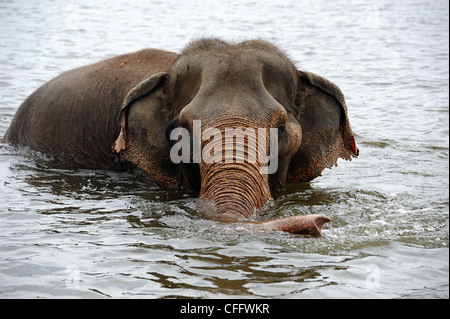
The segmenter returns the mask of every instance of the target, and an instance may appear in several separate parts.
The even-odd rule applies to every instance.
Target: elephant
[[[253,214],[265,206],[272,193],[283,189],[287,183],[308,182],[319,176],[324,169],[336,165],[339,158],[350,160],[359,154],[349,121],[344,95],[337,85],[314,73],[298,70],[292,61],[272,43],[260,39],[235,42],[214,38],[204,38],[190,42],[179,54],[153,48],[118,56],[62,73],[36,90],[19,107],[2,141],[14,145],[26,146],[51,156],[56,163],[65,167],[75,167],[126,170],[136,167],[146,173],[159,187],[188,189],[205,203],[203,213],[206,218],[225,223],[236,223],[260,230],[276,230],[305,235],[322,236],[322,225],[331,219],[321,214],[294,216],[272,220],[254,220]],[[237,152],[238,135],[228,139],[213,139],[213,134],[199,140],[192,138],[198,130],[204,133],[208,130],[217,133],[224,133],[228,130],[248,129],[258,133],[258,149],[263,155],[255,160],[249,161],[251,135],[247,134],[244,139],[249,143],[243,152]],[[176,136],[175,132],[187,132],[190,140],[182,145],[198,150],[176,162],[173,158],[180,151],[181,135]],[[237,151],[205,160],[193,160],[201,149],[204,155],[206,146],[215,153],[221,147]],[[269,172],[260,169],[276,162],[276,170]],[[276,143],[277,147],[275,154],[270,154],[270,147]],[[274,132],[274,138],[267,133]]]

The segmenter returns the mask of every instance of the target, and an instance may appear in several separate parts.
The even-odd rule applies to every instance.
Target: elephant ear
[[[302,143],[290,162],[287,179],[288,183],[308,182],[321,175],[323,170],[337,164],[338,157],[348,160],[359,155],[359,151],[356,145],[349,121],[344,96],[338,86],[322,77],[309,72],[297,71],[298,82],[297,91],[298,120],[302,129]]]
[[[113,151],[120,160],[127,160],[135,164],[149,175],[158,185],[166,187],[174,187],[178,186],[177,172],[176,168],[170,159],[170,146],[166,140],[166,127],[168,123],[169,109],[163,104],[168,75],[162,72],[154,75],[144,80],[131,90],[124,99],[121,110],[119,120],[121,131],[112,148]]]

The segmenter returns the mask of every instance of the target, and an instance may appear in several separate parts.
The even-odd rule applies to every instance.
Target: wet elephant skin
[[[295,216],[271,221],[251,221],[252,214],[266,204],[272,192],[283,189],[286,183],[308,182],[320,175],[323,170],[336,164],[338,157],[350,161],[358,152],[348,118],[345,100],[341,91],[335,84],[316,74],[300,70],[275,46],[263,40],[252,40],[239,43],[230,43],[217,39],[202,39],[191,43],[179,54],[155,49],[147,49],[113,58],[65,72],[40,87],[23,102],[12,121],[3,141],[15,145],[27,146],[51,156],[61,166],[70,167],[125,169],[133,165],[144,171],[161,187],[181,187],[194,190],[205,203],[204,217],[223,222],[242,223],[252,228],[321,236],[321,226],[330,220],[322,215]],[[194,136],[195,121],[201,122],[201,132],[213,128],[223,136],[227,129],[246,129],[250,131],[277,129],[277,171],[267,174],[261,169],[265,164],[258,160],[249,162],[249,149],[243,153],[235,152],[228,158],[223,157],[218,161],[192,161],[175,163],[169,154],[175,142],[169,138],[174,129],[182,128]],[[201,147],[214,146],[223,149],[237,147],[233,140],[202,140]],[[267,139],[266,148],[262,152],[269,153],[269,135],[257,137]]]

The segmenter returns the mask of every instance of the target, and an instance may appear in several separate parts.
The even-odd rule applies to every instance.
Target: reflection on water
[[[333,222],[325,224],[322,238],[315,238],[276,232],[251,232],[242,228],[202,219],[198,200],[187,192],[160,189],[141,173],[62,169],[52,165],[51,159],[27,149],[0,144],[0,297],[218,297],[243,296],[295,298],[306,297],[360,297],[364,298],[425,297],[448,298],[448,215],[449,211],[448,118],[448,5],[446,1],[424,2],[411,0],[408,5],[383,2],[368,4],[352,1],[338,6],[331,1],[309,4],[287,1],[261,6],[248,2],[216,1],[209,7],[193,1],[189,7],[175,6],[170,2],[150,4],[138,1],[128,5],[108,2],[97,4],[65,3],[59,6],[42,3],[0,3],[0,101],[0,137],[4,134],[17,107],[33,90],[64,70],[120,53],[151,46],[178,51],[191,39],[207,33],[231,39],[262,37],[276,42],[304,69],[324,75],[339,84],[346,95],[352,125],[361,154],[359,158],[323,172],[323,176],[310,183],[291,185],[276,194],[256,218],[261,220],[295,215],[321,213],[330,217]]]

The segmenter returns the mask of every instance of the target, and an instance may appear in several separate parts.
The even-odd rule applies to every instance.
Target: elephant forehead
[[[238,81],[246,79],[258,80],[261,76],[264,63],[258,59],[257,54],[241,53],[236,52],[230,53],[215,53],[203,52],[192,56],[185,57],[180,58],[178,64],[174,66],[173,70],[176,75],[177,79],[181,80],[186,77],[190,77],[194,74],[198,74],[201,76],[201,80],[209,82],[213,80],[225,79],[229,79],[233,81]]]
[[[216,114],[218,109],[228,112],[230,105],[246,105],[242,112],[254,115],[255,108],[259,111],[265,111],[272,114],[274,109],[277,110],[282,106],[290,105],[294,99],[297,77],[296,69],[292,62],[279,50],[268,42],[257,40],[248,41],[236,44],[232,44],[217,40],[208,39],[195,42],[183,51],[170,71],[173,104],[179,111],[189,104],[197,110],[213,109]]]
[[[210,54],[221,54],[226,55],[239,54],[243,52],[266,52],[283,58],[287,58],[277,47],[270,43],[266,41],[260,40],[251,40],[238,43],[225,42],[225,41],[217,39],[200,39],[202,40],[195,41],[189,44],[181,53],[182,56],[194,55],[199,54],[205,53]]]
[[[260,71],[266,65],[270,65],[271,68],[275,69],[279,68],[291,72],[295,70],[293,63],[276,47],[270,43],[262,40],[252,40],[234,44],[215,39],[204,39],[191,43],[188,47],[183,50],[177,62],[174,66],[175,68],[179,67],[184,68],[196,66],[209,71],[214,70],[222,71],[226,74],[231,74],[236,71],[243,72]]]

